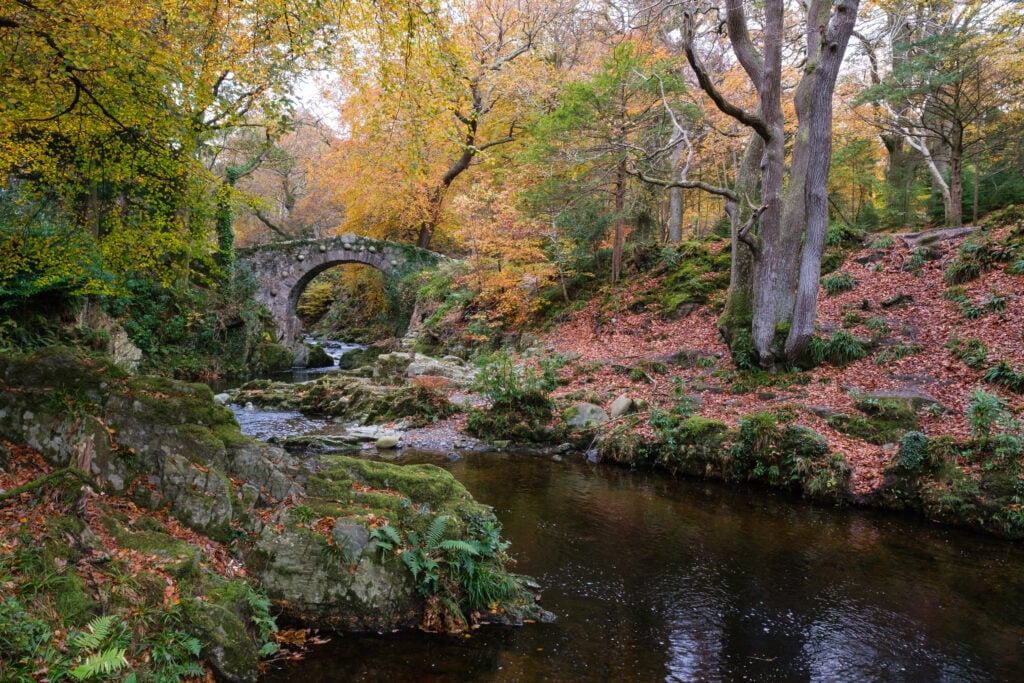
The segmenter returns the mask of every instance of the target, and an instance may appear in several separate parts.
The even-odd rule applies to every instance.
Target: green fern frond
[[[201,643],[197,638],[189,636],[184,638],[179,641],[185,651],[198,658],[200,656],[201,648]]]
[[[402,554],[401,557],[403,562],[413,575],[414,580],[418,579],[419,574],[422,569],[422,565],[417,553],[409,551]]]
[[[448,520],[448,515],[439,515],[433,520],[425,538],[425,546],[428,550],[438,547],[447,526]]]
[[[101,653],[95,653],[87,657],[83,663],[70,672],[71,676],[78,680],[85,680],[114,673],[128,666],[128,662],[125,656],[126,648],[111,647]]]
[[[268,612],[271,606],[270,598],[264,593],[251,587],[247,587],[246,593],[247,601],[251,609],[257,612]]]
[[[385,540],[393,544],[394,548],[401,545],[401,537],[397,530],[392,525],[383,525],[374,530],[374,532],[371,537],[376,536],[380,540]]]
[[[442,550],[454,553],[466,554],[474,556],[480,556],[480,551],[476,545],[460,539],[448,539],[440,542],[437,547]]]
[[[86,626],[86,631],[79,632],[71,641],[71,645],[76,648],[81,650],[92,651],[99,649],[110,635],[114,620],[114,615],[107,615],[94,618]]]

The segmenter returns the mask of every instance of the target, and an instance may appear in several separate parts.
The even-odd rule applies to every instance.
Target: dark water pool
[[[478,499],[495,506],[521,572],[535,576],[543,586],[543,605],[558,615],[556,623],[479,629],[467,637],[407,633],[338,636],[303,662],[267,674],[267,681],[703,681],[707,680],[800,681],[1024,681],[1024,547],[896,517],[816,508],[782,497],[580,463],[558,463],[536,457],[473,453],[455,462],[429,456],[403,456],[410,461],[433,462],[449,469]]]

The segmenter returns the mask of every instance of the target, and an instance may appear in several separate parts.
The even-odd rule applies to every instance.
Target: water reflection
[[[414,633],[343,636],[292,670],[271,673],[267,680],[344,681],[440,681],[949,680],[1015,680],[1024,662],[1024,548],[894,517],[815,508],[762,492],[750,494],[701,483],[675,481],[634,472],[502,454],[469,454],[454,463],[428,456],[404,459],[434,462],[451,470],[478,499],[494,505],[518,560],[517,570],[540,578],[546,607],[560,616],[553,625],[480,629],[467,638]]]

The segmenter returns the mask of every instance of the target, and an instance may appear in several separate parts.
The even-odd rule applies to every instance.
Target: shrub
[[[492,402],[493,407],[512,407],[522,402],[532,394],[543,393],[543,377],[530,367],[522,364],[516,364],[512,356],[507,351],[499,351],[492,354],[482,354],[476,357],[475,362],[479,369],[473,387]]]
[[[988,369],[984,376],[984,380],[989,383],[1007,389],[1016,393],[1024,393],[1024,373],[1017,371],[1007,360],[1000,360],[997,364]]]
[[[489,410],[476,409],[470,412],[467,429],[475,435],[492,439],[534,440],[539,431],[540,422],[551,419],[553,404],[544,388],[550,384],[544,376],[528,366],[514,363],[512,356],[503,350],[492,354],[483,354],[476,359],[479,370],[473,387],[492,402]]]
[[[992,432],[1009,421],[1010,415],[1005,401],[998,396],[980,389],[975,389],[970,396],[966,412],[970,425],[972,436],[985,442],[992,436]]]
[[[875,364],[880,366],[903,358],[912,355],[919,353],[923,350],[923,346],[914,342],[913,344],[898,344],[885,348],[874,360]]]
[[[922,245],[911,249],[909,253],[910,257],[907,267],[912,270],[921,268],[925,262],[935,260],[941,256],[941,252],[934,246],[926,246]]]
[[[888,321],[883,318],[874,317],[869,319],[865,322],[865,326],[871,331],[873,337],[877,336],[879,337],[887,335],[892,331]]]
[[[909,472],[917,471],[928,459],[928,438],[919,431],[910,431],[905,434],[900,441],[897,457],[897,466]]]
[[[829,224],[826,237],[826,246],[853,245],[861,243],[865,235],[864,231],[840,222],[834,221]]]
[[[821,285],[829,295],[835,295],[843,292],[852,290],[856,285],[856,281],[849,272],[841,271],[821,278]]]
[[[835,332],[829,340],[826,341],[814,336],[808,346],[808,354],[815,363],[827,362],[833,365],[840,366],[867,356],[867,350],[864,342],[859,338],[842,329]]]
[[[842,322],[842,326],[845,328],[852,328],[864,321],[860,314],[854,311],[845,313]]]
[[[962,340],[954,336],[948,341],[946,345],[950,350],[952,355],[961,360],[969,367],[976,369],[981,369],[987,364],[988,349],[982,340],[972,337]]]
[[[946,283],[952,285],[961,284],[974,280],[983,273],[989,271],[998,263],[1011,260],[1014,256],[1014,250],[1012,245],[994,242],[988,239],[979,239],[966,241],[961,247],[957,255],[945,268],[943,272],[943,278]]]

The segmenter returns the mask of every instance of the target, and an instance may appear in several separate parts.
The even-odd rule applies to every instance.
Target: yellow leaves
[[[515,189],[507,186],[496,187],[486,179],[481,179],[468,193],[452,199],[451,212],[458,221],[452,234],[465,254],[467,269],[456,278],[456,286],[476,291],[476,295],[472,304],[477,322],[489,327],[512,328],[526,324],[540,302],[537,292],[554,282],[557,272],[556,266],[549,261],[544,248],[547,238],[544,225],[528,218],[515,209]]]

